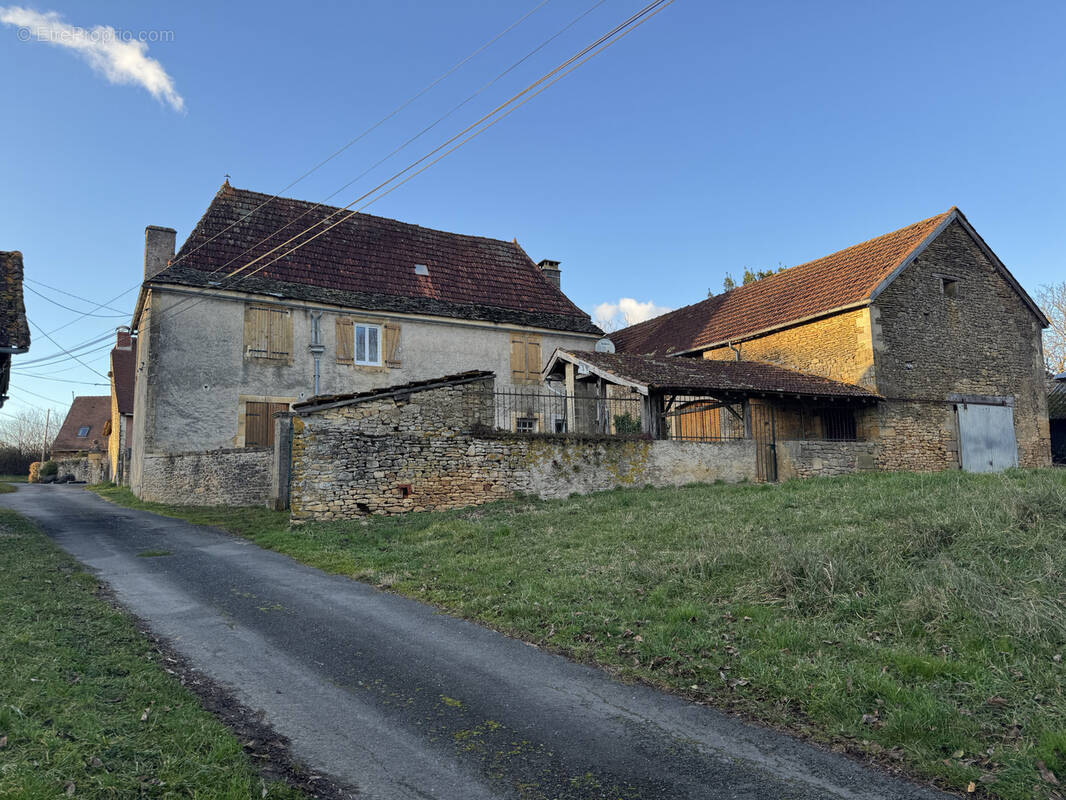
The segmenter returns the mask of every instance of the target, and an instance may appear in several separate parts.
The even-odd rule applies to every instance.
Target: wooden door
[[[773,405],[752,402],[749,407],[751,414],[752,437],[756,445],[756,463],[758,480],[768,482],[777,482],[776,435],[776,424]]]

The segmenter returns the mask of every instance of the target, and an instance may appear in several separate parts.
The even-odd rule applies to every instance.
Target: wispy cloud
[[[623,297],[616,302],[604,302],[595,307],[593,314],[593,318],[597,325],[606,331],[612,331],[642,322],[668,312],[673,309],[656,305],[653,301],[640,302],[632,298]]]
[[[57,12],[41,12],[16,6],[0,7],[0,22],[19,28],[19,40],[31,42],[41,42],[72,50],[86,61],[96,71],[115,84],[139,85],[146,89],[155,97],[180,112],[185,108],[184,100],[176,91],[173,80],[158,61],[147,56],[148,49],[145,39],[160,40],[155,34],[170,32],[142,32],[138,34],[98,25],[88,29],[65,23]]]

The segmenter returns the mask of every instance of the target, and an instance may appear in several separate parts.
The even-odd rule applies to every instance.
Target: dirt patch
[[[149,642],[161,667],[174,676],[197,697],[204,708],[215,716],[234,733],[252,764],[266,781],[280,781],[304,791],[309,797],[319,800],[353,800],[360,796],[356,788],[347,786],[327,775],[312,771],[295,759],[292,753],[290,739],[276,732],[263,718],[262,712],[256,712],[236,700],[228,690],[195,668],[163,638],[154,633],[146,623],[120,604],[106,584],[98,584],[97,596],[131,619],[139,631]]]

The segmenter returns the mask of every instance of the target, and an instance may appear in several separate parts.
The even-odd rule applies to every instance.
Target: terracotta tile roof
[[[879,395],[865,388],[760,362],[748,361],[722,361],[688,357],[651,356],[625,353],[606,353],[586,351],[558,351],[559,355],[572,357],[602,371],[647,387],[651,390],[696,394],[706,391],[740,395],[765,394],[852,399],[867,401],[879,399]]]
[[[85,451],[103,451],[107,449],[107,438],[103,433],[105,423],[111,419],[111,397],[107,396],[84,396],[76,397],[54,441],[52,450],[55,454]],[[86,437],[78,437],[79,430],[87,425],[89,429]]]
[[[521,322],[577,332],[600,333],[588,316],[547,280],[518,243],[444,232],[359,212],[311,241],[322,225],[292,242],[309,244],[269,265],[274,253],[252,267],[270,265],[244,280],[231,279],[232,288],[369,309],[433,314],[463,318]],[[330,224],[346,215],[337,208],[286,198],[276,198],[224,184],[170,266],[153,278],[152,282],[205,286],[337,212]],[[415,264],[427,266],[429,275],[415,274]]]
[[[23,257],[20,251],[0,251],[0,348],[15,348],[24,352],[30,347],[30,334],[25,313],[23,293]]]
[[[114,348],[111,352],[111,368],[118,405],[119,414],[133,414],[135,375],[135,354],[132,349]]]
[[[493,371],[473,370],[432,379],[428,379],[373,389],[355,393],[316,396],[292,405],[292,409],[297,412],[313,411],[324,406],[347,405],[366,401],[385,396],[398,395],[472,382],[496,377]]]
[[[1048,408],[1048,413],[1049,419],[1066,419],[1066,380],[1059,378],[1049,383]]]
[[[611,334],[611,338],[619,351],[642,353],[678,353],[735,339],[865,301],[884,280],[957,209],[947,212],[746,285]]]

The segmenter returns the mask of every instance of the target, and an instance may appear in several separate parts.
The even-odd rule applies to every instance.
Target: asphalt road
[[[0,503],[33,518],[61,546],[98,573],[121,602],[193,663],[291,740],[295,757],[376,800],[542,798],[813,800],[819,798],[916,800],[947,797],[798,741],[649,688],[621,684],[603,674],[415,602],[342,577],[331,576],[217,530],[117,507],[75,486],[30,486],[0,497]],[[138,556],[147,551],[168,551],[170,556]]]

